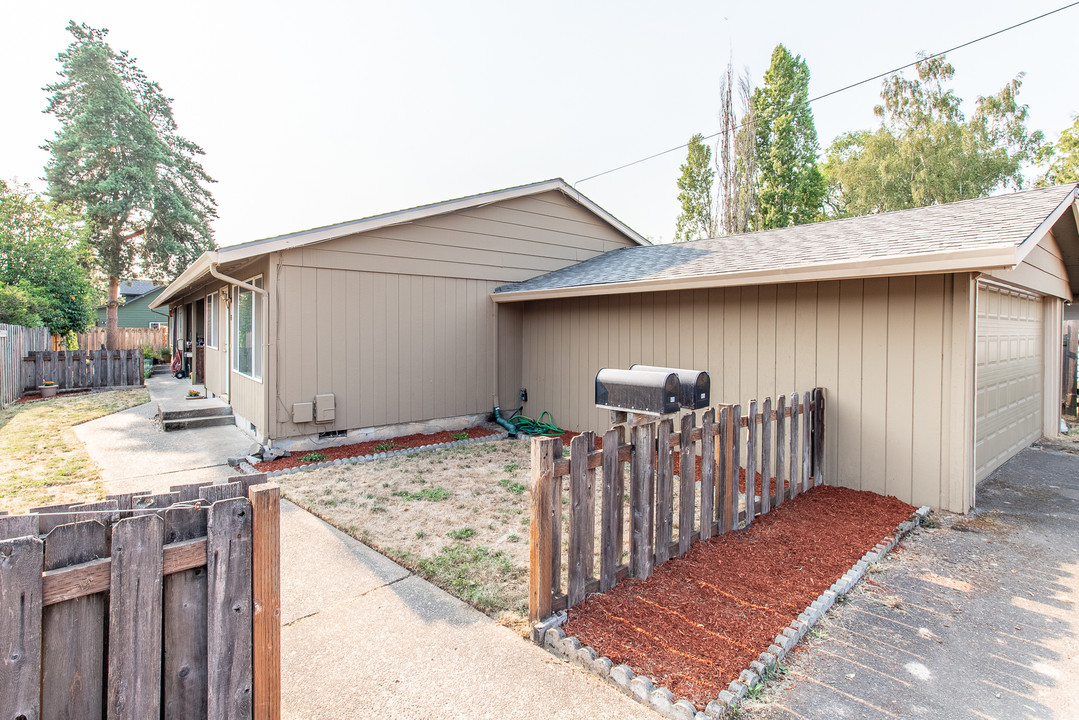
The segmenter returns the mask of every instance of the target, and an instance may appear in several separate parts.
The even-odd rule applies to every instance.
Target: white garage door
[[[976,480],[982,480],[1001,464],[1041,436],[1041,426],[1044,365],[1042,356],[1043,338],[1042,303],[1039,297],[1018,291],[980,283],[977,295],[976,394],[976,441],[975,452]]]

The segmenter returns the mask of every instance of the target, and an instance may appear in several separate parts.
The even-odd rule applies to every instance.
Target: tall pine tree
[[[74,40],[58,57],[62,67],[60,81],[45,88],[51,95],[46,111],[61,121],[55,137],[44,146],[52,154],[45,171],[50,196],[86,217],[89,243],[96,262],[108,280],[106,347],[116,349],[119,280],[135,269],[151,277],[172,278],[202,252],[215,247],[209,222],[216,217],[216,205],[207,186],[213,182],[198,160],[204,150],[178,134],[169,99],[157,83],[150,81],[126,52],[116,53],[105,40],[108,31],[70,23],[67,28]]]
[[[757,195],[757,211],[753,229],[769,229],[812,222],[821,218],[826,186],[818,164],[819,147],[812,113],[808,100],[809,69],[802,57],[791,54],[783,45],[778,45],[773,52],[770,66],[764,77],[764,85],[753,92],[752,109],[756,131]]]

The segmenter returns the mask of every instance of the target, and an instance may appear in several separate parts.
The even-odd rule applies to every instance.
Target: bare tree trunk
[[[109,283],[106,307],[106,349],[111,350],[118,350],[119,338],[118,328],[119,280],[117,276],[109,276]]]

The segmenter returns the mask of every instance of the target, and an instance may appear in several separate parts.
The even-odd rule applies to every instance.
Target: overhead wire
[[[948,49],[923,57],[911,62],[811,98],[806,101],[807,105],[865,84],[894,74],[915,66],[919,63],[945,55],[1037,21],[1079,5],[1079,0],[1076,1],[960,44]],[[587,177],[576,181],[574,186],[587,181],[610,174],[688,147],[689,143],[687,142],[679,145]],[[709,140],[717,137],[724,132],[719,131],[702,138],[702,140]],[[741,129],[743,124],[734,128],[735,133]]]

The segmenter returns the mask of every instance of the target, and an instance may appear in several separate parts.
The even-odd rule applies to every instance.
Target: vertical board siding
[[[283,341],[278,372],[279,418],[273,436],[282,437],[487,412],[492,407],[494,360],[491,293],[496,283],[466,279],[438,278],[287,266],[281,268],[282,286],[290,288],[280,318],[280,338],[295,338],[295,342]],[[296,425],[291,422],[292,403],[313,401],[316,394],[334,393],[336,413],[334,423]],[[510,373],[514,395],[503,402],[510,411],[515,408],[521,370]]]
[[[939,469],[963,446],[951,441],[948,430],[953,407],[963,399],[951,391],[952,376],[962,373],[962,339],[945,320],[965,308],[966,297],[953,298],[953,288],[970,284],[966,274],[769,286],[618,295],[527,302],[522,305],[522,384],[530,393],[524,412],[532,417],[549,410],[558,426],[577,431],[606,429],[609,412],[595,409],[593,380],[598,369],[644,363],[709,370],[713,404],[735,403],[750,398],[776,397],[794,388],[822,386],[827,394],[822,474],[831,483],[892,494],[910,502],[964,511],[964,495],[944,492],[949,475]],[[799,465],[802,458],[788,457],[787,470]],[[952,363],[953,345],[961,360]]]

